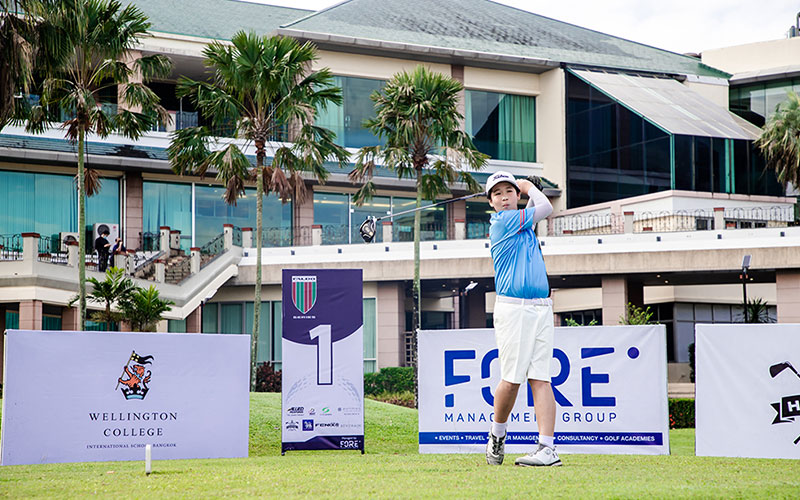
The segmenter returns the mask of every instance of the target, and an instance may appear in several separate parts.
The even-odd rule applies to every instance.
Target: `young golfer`
[[[533,390],[535,414],[539,432],[539,445],[536,450],[515,460],[515,465],[532,466],[558,466],[562,464],[554,448],[555,402],[550,382],[550,363],[553,353],[553,339],[554,331],[552,305],[546,269],[534,229],[535,224],[552,213],[552,206],[545,195],[528,180],[516,180],[510,173],[499,171],[490,176],[486,184],[486,192],[490,205],[498,212],[492,215],[490,226],[491,253],[495,272],[495,285],[497,296],[494,311],[494,324],[502,379],[495,390],[494,415],[486,450],[487,464],[502,465],[508,417],[513,408],[520,385],[527,381]],[[527,196],[529,200],[525,209],[518,210],[520,195]]]

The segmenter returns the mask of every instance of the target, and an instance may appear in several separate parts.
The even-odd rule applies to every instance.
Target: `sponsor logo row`
[[[324,428],[361,428],[363,424],[359,423],[322,422],[316,422],[312,419],[302,419],[301,421],[291,420],[285,421],[285,429],[289,431],[296,431],[302,429],[302,431],[313,431],[316,427],[317,429]]]
[[[293,406],[286,409],[286,414],[289,416],[293,416],[297,417],[302,416],[329,416],[334,414],[353,415],[360,415],[363,410],[359,407],[339,407],[333,408],[326,406],[319,409],[313,408],[314,407],[307,408],[303,406]]]

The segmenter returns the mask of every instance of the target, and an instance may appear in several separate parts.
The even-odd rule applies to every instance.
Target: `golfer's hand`
[[[527,181],[531,182],[533,186],[537,188],[538,190],[543,192],[543,185],[541,179],[537,176],[531,175],[526,178]]]

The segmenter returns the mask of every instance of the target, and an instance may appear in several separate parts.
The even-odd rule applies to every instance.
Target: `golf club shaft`
[[[376,222],[383,219],[395,216],[403,215],[408,213],[412,213],[417,211],[431,208],[453,202],[463,200],[469,199],[475,197],[484,195],[484,193],[475,193],[463,196],[458,198],[454,198],[446,200],[441,201],[433,204],[411,209],[396,213],[390,213],[380,217],[375,218]]]

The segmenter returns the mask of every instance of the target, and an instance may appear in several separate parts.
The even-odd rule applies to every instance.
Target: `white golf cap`
[[[490,176],[487,180],[485,187],[485,192],[487,196],[488,196],[492,188],[497,184],[501,182],[507,182],[511,184],[516,188],[519,193],[520,189],[513,175],[507,172],[503,171],[497,171]]]

